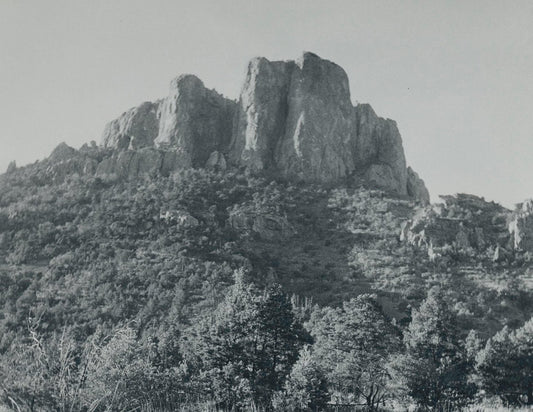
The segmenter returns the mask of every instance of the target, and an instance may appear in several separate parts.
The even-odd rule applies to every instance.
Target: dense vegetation
[[[169,176],[146,177],[127,182],[116,177],[57,173],[48,160],[2,175],[0,183],[0,402],[16,410],[146,410],[212,408],[243,410],[255,408],[301,411],[324,410],[332,403],[391,409],[413,404],[430,410],[453,410],[492,396],[512,405],[532,404],[533,334],[533,290],[526,280],[532,276],[528,260],[519,256],[499,263],[452,246],[439,260],[429,260],[427,252],[399,241],[400,224],[414,215],[416,206],[407,200],[360,187],[297,184],[233,170],[224,173],[202,170],[179,171]]]

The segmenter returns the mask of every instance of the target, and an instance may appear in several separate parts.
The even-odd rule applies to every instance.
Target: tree
[[[222,408],[244,408],[252,402],[258,405],[268,406],[271,402],[272,394],[282,388],[286,378],[297,359],[299,350],[307,340],[303,327],[294,316],[289,298],[276,285],[261,295],[254,286],[244,281],[244,273],[236,274],[236,282],[230,289],[224,301],[218,306],[213,315],[205,318],[194,326],[184,347],[188,352],[188,358],[200,371],[200,377],[205,383],[205,391],[211,394]]]
[[[505,402],[515,405],[524,404],[533,405],[533,317],[518,329],[511,331],[505,327],[488,340],[485,346],[478,354],[476,358],[476,369],[479,376],[482,389],[489,394],[498,396]]]
[[[298,360],[294,365],[292,370],[284,385],[284,389],[276,394],[273,401],[275,410],[294,412],[315,412],[324,411],[331,397],[328,391],[327,381],[323,372],[312,357],[310,347],[306,345],[301,352]]]
[[[342,402],[365,402],[370,409],[374,409],[384,402],[386,394],[386,386],[388,378],[388,372],[386,368],[387,359],[390,353],[399,347],[399,335],[396,329],[386,318],[374,295],[367,294],[358,296],[343,304],[342,308],[327,308],[313,312],[309,325],[314,340],[313,355],[317,363],[325,372],[330,383]]]
[[[418,310],[413,311],[412,320],[404,337],[406,353],[396,359],[395,368],[402,380],[407,393],[419,406],[435,410],[458,408],[468,403],[475,393],[475,386],[467,380],[473,367],[469,361],[463,342],[459,338],[455,315],[450,311],[442,294],[439,289],[432,289]]]
[[[153,352],[158,350],[149,345],[147,349],[137,337],[136,331],[130,327],[125,327],[117,330],[109,340],[97,350],[93,361],[89,363],[86,384],[84,388],[85,404],[92,410],[126,410],[158,405],[164,400],[172,402],[179,398],[182,384],[182,372],[180,367],[163,368],[160,364],[160,355]]]

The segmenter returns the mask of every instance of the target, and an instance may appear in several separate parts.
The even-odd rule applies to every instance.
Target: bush
[[[310,347],[306,346],[301,352],[298,360],[295,364],[284,386],[284,390],[279,392],[274,395],[273,403],[274,409],[278,411],[297,412],[315,412],[324,411],[331,397],[328,390],[326,378],[323,372],[312,358],[311,354]]]

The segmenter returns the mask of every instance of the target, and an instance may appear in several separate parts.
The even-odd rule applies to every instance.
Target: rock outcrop
[[[509,230],[512,236],[514,248],[518,250],[533,252],[533,199],[529,199],[517,207],[516,211],[513,214],[509,226]]]
[[[512,249],[507,224],[510,211],[494,202],[488,202],[474,195],[460,194],[453,196],[441,196],[444,203],[432,205],[421,209],[412,219],[404,224],[400,239],[420,248],[427,249],[430,256],[441,256],[451,253],[458,253],[469,255],[484,253],[492,259],[497,250],[498,257],[503,256]]]
[[[15,161],[11,161],[8,166],[6,172],[6,174],[9,174],[15,172],[17,168],[17,165]]]
[[[201,80],[192,75],[183,75],[171,82],[170,95],[161,103],[160,112],[159,132],[155,140],[156,144],[161,147],[167,147],[175,149],[180,153],[180,160],[183,166],[190,167],[203,167],[213,151],[226,151],[231,139],[235,103],[212,90],[207,90]]]
[[[69,146],[63,142],[58,145],[44,163],[44,167],[42,173],[42,177],[50,181],[59,182],[72,175],[92,174],[93,170],[90,165],[94,164],[95,160],[81,152]]]
[[[254,234],[260,237],[261,239],[272,240],[284,238],[294,234],[294,230],[289,223],[286,217],[271,213],[260,213],[250,210],[232,210],[229,215],[228,223],[231,228],[243,235],[249,235]]]
[[[227,166],[246,167],[253,171],[268,171],[291,179],[327,183],[346,181],[357,181],[401,195],[418,199],[423,203],[429,202],[429,195],[423,182],[414,171],[407,168],[400,134],[394,121],[378,117],[368,104],[352,105],[347,74],[341,67],[312,53],[305,53],[296,61],[270,61],[264,58],[255,58],[250,62],[245,82],[238,103],[222,96],[215,91],[207,89],[199,79],[192,75],[182,75],[171,83],[169,96],[154,103],[145,103],[128,111],[107,125],[102,138],[102,145],[120,152],[154,147],[172,152],[177,167],[213,167],[216,160],[219,170]],[[151,155],[156,163],[149,167],[141,166],[135,168],[140,171],[157,169],[158,159]],[[120,162],[134,155],[114,154],[113,158]],[[146,152],[142,156],[142,162],[148,161]],[[110,164],[98,168],[107,170],[111,168]]]
[[[233,119],[236,103],[205,87],[201,80],[192,75],[182,75],[171,82],[169,96],[154,103],[146,102],[125,112],[117,119],[110,122],[105,128],[102,138],[102,146],[120,151],[139,149],[147,147],[156,147],[175,152],[174,156],[178,167],[203,167],[213,151],[226,151],[231,139],[233,124]],[[153,170],[158,165],[154,164],[147,168]],[[148,161],[145,151],[142,161]]]
[[[170,225],[175,225],[181,228],[194,228],[199,225],[199,221],[189,213],[183,210],[168,210],[160,213],[160,220]]]
[[[217,151],[214,151],[209,157],[206,163],[205,167],[212,170],[219,171],[225,171],[227,167],[227,164],[225,158],[223,154]]]
[[[407,193],[411,198],[418,199],[421,203],[426,205],[430,203],[430,195],[423,181],[415,171],[411,167],[407,167]]]
[[[115,175],[121,178],[132,179],[142,175],[151,175],[155,176],[160,175],[166,176],[179,167],[179,152],[161,150],[149,147],[138,150],[133,150],[119,151],[104,159],[98,165],[95,172],[98,175]]]
[[[297,62],[271,62],[263,58],[253,59],[249,65],[246,81],[240,97],[231,157],[234,162],[246,165],[254,169],[273,169],[288,177],[294,177],[309,181],[332,182],[357,173],[361,174],[372,184],[399,194],[407,194],[407,173],[401,138],[394,121],[379,118],[369,105],[352,106],[348,78],[342,67],[310,53],[305,53]]]
[[[64,142],[62,142],[54,149],[48,159],[55,162],[65,161],[74,158],[78,156],[78,151],[75,149],[69,146]]]
[[[145,102],[138,106],[129,110],[116,119],[107,124],[104,130],[102,138],[102,146],[120,149],[136,149],[155,145],[154,141],[158,134],[159,127],[158,110],[160,101],[154,103],[150,102]]]

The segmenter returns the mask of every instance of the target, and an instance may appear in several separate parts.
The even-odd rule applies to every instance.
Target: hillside
[[[175,311],[193,313],[194,304],[217,302],[224,287],[232,281],[232,270],[243,266],[251,269],[259,284],[281,283],[288,292],[307,297],[320,304],[337,304],[361,292],[377,291],[397,317],[408,316],[407,305],[421,301],[433,284],[445,285],[471,322],[478,321],[480,315],[496,329],[509,322],[518,324],[531,315],[529,254],[508,248],[511,238],[504,221],[512,213],[499,206],[479,200],[488,210],[482,215],[469,203],[463,210],[471,219],[438,221],[425,209],[408,200],[377,190],[357,187],[296,184],[230,171],[185,170],[165,177],[126,180],[72,175],[55,184],[44,177],[54,160],[47,160],[3,176],[0,203],[0,252],[5,292],[24,279],[4,312],[3,324],[23,325],[29,309],[45,308],[59,317],[48,322],[55,326],[80,320],[67,317],[78,313],[81,299],[88,299],[87,308],[94,308],[99,322],[119,323],[134,318],[144,324],[157,314],[143,314],[156,300],[160,309],[172,307],[164,288],[182,288],[186,299]],[[459,243],[463,228],[469,225],[485,231],[482,249]],[[16,303],[22,295],[30,299],[23,312]],[[16,307],[20,315],[13,320],[8,315]],[[508,255],[497,259],[493,256],[497,250]],[[503,218],[503,227],[492,223]],[[474,300],[472,294],[481,296]]]
[[[351,105],[347,77],[340,67],[307,52],[298,62],[270,62],[265,59],[253,59],[238,103],[205,88],[194,76],[182,76],[172,83],[170,97],[154,103],[144,103],[106,126],[101,145],[84,145],[79,151],[61,143],[47,159],[24,167],[11,166],[0,178],[0,388],[4,404],[27,402],[30,393],[40,410],[61,410],[52,385],[59,373],[51,367],[32,379],[36,347],[63,348],[65,332],[72,341],[72,369],[79,373],[86,357],[86,342],[93,342],[112,358],[127,342],[126,356],[141,352],[170,387],[179,381],[180,403],[183,393],[216,397],[214,386],[202,393],[207,365],[190,353],[192,345],[208,358],[213,351],[204,347],[198,330],[213,313],[223,319],[232,296],[244,296],[259,305],[268,303],[278,284],[291,301],[292,313],[314,338],[298,337],[298,350],[314,340],[317,354],[327,335],[323,319],[356,319],[365,310],[377,311],[391,342],[379,359],[383,364],[390,354],[401,353],[399,335],[407,342],[414,326],[437,292],[457,325],[457,340],[463,342],[475,335],[480,346],[503,329],[518,330],[533,316],[532,205],[527,201],[514,211],[472,195],[442,196],[443,202],[431,204],[422,180],[406,164],[400,137],[394,121],[378,118],[369,105]],[[85,388],[85,374],[78,387],[88,391],[78,408],[89,411],[90,396],[99,396],[114,380]],[[258,295],[257,302],[240,289],[235,273],[243,273]],[[343,394],[341,388],[325,365],[331,392]],[[284,383],[298,355],[276,381],[277,389]],[[270,397],[252,390],[254,401],[271,402]],[[113,350],[108,347],[116,336],[120,338]],[[238,404],[217,403],[220,408]]]

